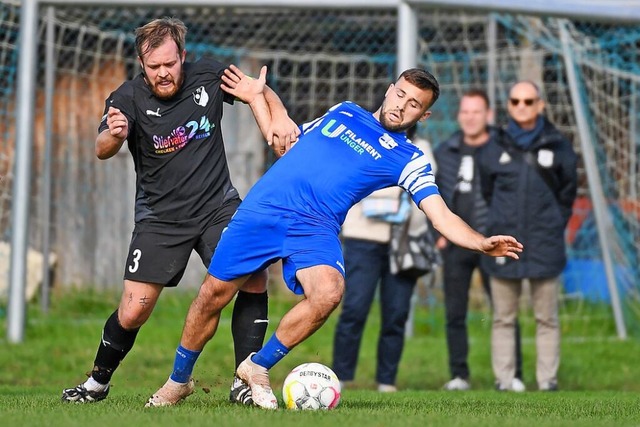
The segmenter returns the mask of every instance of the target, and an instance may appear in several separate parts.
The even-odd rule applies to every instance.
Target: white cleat
[[[277,400],[271,388],[269,378],[269,374],[267,369],[253,362],[251,358],[254,353],[251,353],[238,367],[236,371],[237,377],[241,379],[250,386],[254,405],[267,409],[278,409],[278,404]]]
[[[194,392],[195,386],[194,380],[191,377],[187,383],[178,383],[169,378],[165,384],[155,393],[151,396],[145,406],[146,407],[157,407],[172,406],[178,403]]]
[[[526,387],[524,383],[518,378],[513,378],[511,386],[511,390],[515,392],[524,392],[526,391]]]
[[[469,381],[459,377],[456,377],[446,383],[443,387],[444,390],[451,391],[465,391],[470,390],[470,385]]]

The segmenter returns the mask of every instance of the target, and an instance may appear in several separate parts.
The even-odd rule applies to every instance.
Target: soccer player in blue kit
[[[250,277],[282,259],[284,280],[293,293],[305,295],[302,300],[284,315],[275,332],[262,349],[246,358],[237,368],[236,375],[250,385],[254,404],[263,408],[275,409],[279,406],[270,386],[268,371],[292,349],[318,330],[341,301],[344,289],[344,264],[339,237],[340,227],[349,209],[356,203],[377,189],[397,185],[406,190],[439,232],[454,244],[493,256],[506,256],[517,259],[523,247],[514,237],[501,235],[486,237],[475,231],[448,209],[438,192],[431,169],[430,159],[406,138],[405,131],[419,121],[427,119],[431,113],[429,109],[439,96],[439,86],[435,78],[425,70],[415,68],[404,71],[395,83],[390,85],[380,108],[372,113],[351,102],[343,102],[333,107],[323,116],[302,126],[299,140],[251,189],[222,235],[203,283],[189,310],[176,356],[172,376],[179,375],[188,382],[199,353],[215,333],[221,311]],[[261,102],[264,74],[257,80],[248,80],[238,68],[231,66],[222,78],[230,88],[242,88],[249,84],[255,92],[254,103]],[[265,108],[256,108],[256,119],[261,128],[269,126],[270,117]],[[164,387],[176,387],[169,381],[156,393],[162,393]]]

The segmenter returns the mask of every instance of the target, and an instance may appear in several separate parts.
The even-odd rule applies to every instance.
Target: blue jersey
[[[408,191],[417,206],[425,197],[438,193],[430,161],[424,153],[407,139],[404,132],[399,133],[387,131],[370,112],[351,102],[343,102],[333,107],[323,116],[302,126],[302,133],[299,140],[289,152],[276,162],[254,186],[241,204],[239,209],[260,212],[270,211],[277,215],[293,215],[304,221],[327,226],[338,232],[349,209],[355,204],[375,190],[397,185]]]

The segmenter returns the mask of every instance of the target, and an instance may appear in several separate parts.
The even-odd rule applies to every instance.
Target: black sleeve
[[[565,141],[564,148],[561,152],[561,166],[559,170],[559,186],[557,197],[566,225],[572,214],[572,209],[577,193],[577,156],[569,141]]]
[[[490,142],[478,148],[476,155],[477,168],[479,175],[480,186],[482,195],[487,205],[490,205],[493,192],[494,180],[494,175],[491,170],[491,152],[495,150],[491,141]]]
[[[134,95],[133,86],[130,82],[125,82],[105,100],[105,106],[99,127],[98,128],[98,134],[109,128],[108,127],[107,122],[107,113],[110,107],[118,108],[124,114],[128,121],[128,127],[130,132],[133,128],[135,121]]]
[[[212,73],[215,81],[217,85],[220,85],[222,82],[221,78],[224,73],[224,70],[228,68],[230,64],[225,64],[218,61],[212,58],[208,57],[204,57],[198,61],[198,66]],[[223,102],[233,105],[236,98],[234,96],[227,93],[223,91]]]

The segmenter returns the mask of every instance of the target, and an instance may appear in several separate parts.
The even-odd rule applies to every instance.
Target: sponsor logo
[[[104,346],[107,347],[111,345],[111,342],[105,340],[104,335],[104,329],[102,332],[101,340]]]
[[[383,156],[369,143],[364,139],[358,136],[356,133],[349,129],[343,124],[336,125],[336,119],[331,119],[322,127],[321,131],[323,135],[330,138],[334,138],[338,137],[358,154],[361,155],[366,152],[373,158],[377,160]]]
[[[511,162],[511,157],[506,151],[504,152],[503,152],[499,159],[499,164],[507,164]]]
[[[299,374],[300,377],[317,377],[322,378],[327,380],[331,380],[331,376],[323,372],[315,371],[300,371]]]
[[[332,119],[323,127],[321,131],[324,136],[328,137],[333,138],[337,137],[347,129],[347,128],[344,124],[340,124],[339,126],[332,130],[330,128],[336,124],[336,120]]]
[[[180,126],[172,131],[168,136],[158,135],[152,136],[155,152],[157,154],[165,154],[177,151],[185,146],[189,142],[194,139],[202,139],[210,136],[215,125],[210,123],[209,119],[205,116],[201,116],[200,121],[195,120],[189,121],[185,126]]]
[[[160,111],[159,113],[160,108],[156,108],[158,109],[155,111],[147,109],[146,111],[146,115],[151,116],[161,117]]]

